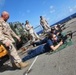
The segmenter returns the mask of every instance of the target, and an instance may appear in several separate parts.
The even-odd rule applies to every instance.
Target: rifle
[[[73,31],[69,31],[68,30],[67,35],[71,36],[71,40],[73,35],[75,32],[76,32],[76,31],[71,32]]]
[[[73,33],[75,33],[76,31],[72,32],[73,31],[68,31],[66,35],[65,36],[61,35],[61,37],[59,39],[60,42],[62,40],[64,44],[69,37],[71,41]]]

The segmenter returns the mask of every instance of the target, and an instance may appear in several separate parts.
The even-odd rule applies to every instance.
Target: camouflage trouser
[[[11,46],[9,48],[9,56],[12,63],[16,62],[20,63],[22,61],[17,52],[16,49],[12,43]]]
[[[20,63],[22,61],[18,54],[14,45],[13,45],[11,41],[10,42],[10,46],[6,49],[8,49],[8,53],[11,61],[11,63],[17,62]],[[4,43],[6,40],[1,41]]]
[[[42,26],[44,30],[47,30],[51,27],[48,25],[44,25]]]
[[[34,43],[35,40],[40,38],[35,32],[34,33],[30,33],[30,35],[32,36],[32,40]]]

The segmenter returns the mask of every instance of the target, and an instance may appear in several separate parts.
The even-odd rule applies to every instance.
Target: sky
[[[8,21],[9,22],[13,22],[18,21],[22,23],[23,22],[24,24],[26,20],[30,20],[29,21],[34,28],[39,25],[40,25],[40,16],[44,16],[47,20],[49,24],[50,25],[51,25],[67,17],[68,16],[69,16],[74,13],[76,13],[76,0],[0,0],[0,13],[3,11],[8,11],[10,15],[10,17]],[[41,28],[36,29],[38,30]]]

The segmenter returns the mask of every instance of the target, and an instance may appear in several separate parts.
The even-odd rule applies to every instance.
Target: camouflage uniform
[[[9,48],[8,52],[12,63],[15,62],[21,63],[20,62],[22,61],[20,57],[19,57],[17,52],[16,49],[12,43],[14,43],[15,42],[13,38],[12,37],[12,36],[17,37],[17,36],[10,27],[8,23],[1,19],[0,20],[0,41],[5,44],[7,42],[5,41],[10,41],[11,45],[11,49]]]
[[[35,31],[34,33],[34,31],[30,24],[26,24],[25,28],[29,33],[32,37],[32,40],[34,43],[35,39],[39,39],[39,37]]]
[[[50,28],[50,27],[45,19],[46,18],[42,18],[41,20],[40,18],[40,23],[44,30],[46,30]]]

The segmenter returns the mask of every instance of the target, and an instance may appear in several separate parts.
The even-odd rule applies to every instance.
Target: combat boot
[[[20,69],[20,67],[19,63],[15,63],[17,62],[13,63],[12,62],[12,67],[15,69]]]
[[[20,62],[19,64],[21,69],[27,67],[29,64],[26,62]]]

